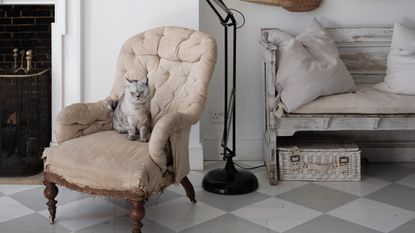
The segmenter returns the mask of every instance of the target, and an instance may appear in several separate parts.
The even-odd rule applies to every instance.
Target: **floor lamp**
[[[223,149],[223,159],[226,160],[226,164],[224,168],[216,169],[208,172],[204,177],[202,183],[202,187],[206,190],[210,192],[228,195],[242,194],[254,191],[258,188],[258,181],[254,174],[244,170],[236,169],[232,158],[236,156],[236,80],[236,43],[238,26],[234,16],[232,10],[226,6],[222,0],[205,0],[215,13],[224,29],[224,41],[225,45],[224,52],[225,57],[224,64],[225,71],[224,78],[224,125],[221,146]],[[231,91],[229,94],[229,56],[229,42],[228,33],[231,28],[233,33],[232,50],[232,74]],[[232,148],[228,147],[229,133],[232,133]]]

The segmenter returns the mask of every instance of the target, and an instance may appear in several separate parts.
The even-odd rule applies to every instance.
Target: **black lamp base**
[[[225,168],[216,169],[208,172],[204,177],[202,183],[202,187],[207,191],[214,193],[228,195],[233,195],[244,194],[249,193],[255,191],[258,187],[258,181],[255,175],[252,173],[244,170],[236,169],[231,159],[227,161]]]

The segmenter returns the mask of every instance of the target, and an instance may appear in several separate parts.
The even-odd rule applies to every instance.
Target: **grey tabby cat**
[[[128,139],[133,141],[137,139],[137,133],[139,134],[141,142],[148,142],[150,137],[151,123],[150,105],[151,97],[147,78],[140,80],[130,80],[126,78],[126,86],[125,93],[121,97],[118,102],[110,102],[109,104],[114,111],[113,124],[114,129],[121,134],[128,133]]]

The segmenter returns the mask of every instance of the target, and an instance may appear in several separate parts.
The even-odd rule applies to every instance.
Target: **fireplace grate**
[[[43,166],[41,156],[44,149],[49,143],[51,139],[51,127],[50,120],[51,116],[50,103],[50,71],[38,76],[23,75],[4,75],[0,77],[0,176],[25,176],[39,173]]]

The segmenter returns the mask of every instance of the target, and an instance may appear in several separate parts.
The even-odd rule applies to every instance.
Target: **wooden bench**
[[[276,74],[278,67],[278,47],[266,41],[264,37],[264,32],[269,32],[276,29],[262,29],[261,32],[262,37],[260,42],[262,50],[265,87],[265,132],[264,149],[265,157],[270,179],[270,183],[274,185],[278,183],[278,167],[277,144],[279,136],[292,136],[299,131],[327,131],[350,130],[415,130],[415,114],[361,114],[357,113],[349,114],[286,114],[279,118],[276,117],[277,99],[277,92],[275,88]],[[356,84],[375,84],[383,81],[385,76],[387,58],[390,48],[393,32],[392,28],[333,28],[328,30],[335,40],[339,50],[340,56],[355,80]]]

